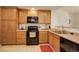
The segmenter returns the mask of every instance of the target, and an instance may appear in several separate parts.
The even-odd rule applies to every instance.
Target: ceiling
[[[64,6],[58,9],[63,10],[68,12],[71,13],[79,13],[79,6]]]
[[[17,6],[18,8],[25,9],[31,9],[32,8],[45,10],[54,10],[52,9],[56,10],[57,9],[69,12],[70,13],[79,13],[79,6]]]
[[[57,9],[61,7],[62,6],[17,6],[18,8],[25,9],[35,8],[36,9],[48,10]]]

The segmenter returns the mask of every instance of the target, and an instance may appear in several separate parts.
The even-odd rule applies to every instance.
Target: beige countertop
[[[44,30],[38,30],[41,31],[50,31],[46,29],[42,29]],[[26,30],[19,30],[19,29],[16,31],[28,31]]]
[[[55,32],[54,32],[51,30],[38,30],[41,31],[48,31],[55,34],[60,36],[66,39],[76,43],[79,44],[79,34],[72,34],[74,35],[68,34],[59,34]],[[28,31],[26,30],[16,30],[19,31]]]
[[[51,32],[64,38],[71,41],[76,43],[79,44],[79,34],[72,34],[74,35],[68,34],[60,34],[56,33],[51,30],[48,30]]]
[[[19,30],[19,29],[16,31],[28,31],[26,30]]]

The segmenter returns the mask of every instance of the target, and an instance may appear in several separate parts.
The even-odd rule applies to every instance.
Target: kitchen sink
[[[52,31],[59,34],[74,34],[66,31],[65,31]]]

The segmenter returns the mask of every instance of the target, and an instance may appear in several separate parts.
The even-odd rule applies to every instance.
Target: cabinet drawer
[[[25,39],[26,37],[26,32],[18,31],[17,34],[17,38],[21,38]]]
[[[17,40],[17,44],[26,44],[26,39],[22,38],[18,38]]]

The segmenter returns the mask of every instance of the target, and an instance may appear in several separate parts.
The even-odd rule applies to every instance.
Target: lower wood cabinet
[[[49,34],[49,43],[52,47],[53,45],[53,37],[51,32],[47,33]]]
[[[17,44],[26,44],[26,31],[17,31]]]
[[[48,31],[39,31],[39,43],[48,43]]]
[[[16,44],[16,36],[15,32],[2,32],[1,35],[2,36],[1,40],[1,44]]]
[[[0,45],[1,43],[1,6],[0,8]]]
[[[57,35],[53,33],[49,32],[49,44],[53,47],[56,52],[59,52],[60,50],[60,37]]]
[[[0,45],[1,43],[1,20],[0,22]]]

